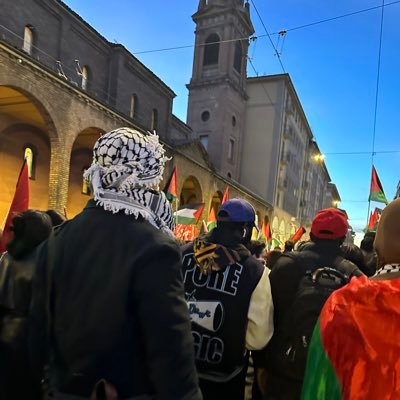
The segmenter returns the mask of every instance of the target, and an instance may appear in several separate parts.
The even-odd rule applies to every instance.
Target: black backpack
[[[341,258],[334,262],[335,268],[329,267],[317,267],[313,269],[306,270],[305,274],[301,279],[294,300],[291,313],[288,316],[283,333],[280,350],[276,356],[278,356],[277,365],[280,371],[290,378],[302,381],[304,374],[307,358],[307,354],[313,331],[320,314],[322,308],[329,296],[336,290],[349,283],[350,277],[347,273],[346,268],[340,268],[341,263],[348,264],[347,260]]]

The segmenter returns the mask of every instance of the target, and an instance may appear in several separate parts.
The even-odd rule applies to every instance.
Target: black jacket
[[[31,298],[31,289],[34,266],[34,251],[20,259],[15,259],[7,251],[1,256],[0,263],[0,398],[9,400],[26,398],[35,399],[34,381],[33,383],[29,369],[29,356],[27,344],[27,332],[28,316]]]
[[[267,353],[257,353],[255,357],[257,365],[274,371],[274,366],[269,363],[265,354],[270,354],[274,352],[274,348],[280,348],[280,341],[284,336],[282,331],[286,326],[288,316],[291,312],[293,302],[300,282],[307,270],[313,270],[319,267],[334,267],[340,264],[341,271],[351,277],[364,275],[357,266],[349,261],[345,260],[341,256],[341,252],[340,243],[333,241],[320,241],[317,243],[310,243],[305,251],[283,254],[277,261],[269,276],[271,285],[272,295],[274,306],[274,334],[266,349]]]
[[[90,201],[82,213],[62,226],[41,250],[33,288],[32,322],[30,334],[32,360],[42,369],[46,352],[46,325],[50,319],[50,381],[58,391],[88,397],[98,379],[105,379],[116,387],[120,398],[156,393],[157,399],[179,400],[201,399],[196,376],[188,311],[185,301],[182,281],[180,252],[173,240],[147,222],[121,213],[115,214],[105,211]],[[51,280],[50,313],[46,313],[46,295],[49,287],[47,279]],[[49,276],[48,268],[51,263],[55,266]]]
[[[194,337],[196,364],[201,378],[222,382],[227,382],[239,373],[246,364],[245,340],[248,320],[248,314],[251,297],[263,274],[265,269],[261,263],[257,261],[241,243],[232,243],[220,234],[217,227],[212,232],[204,237],[207,243],[220,245],[223,249],[215,261],[221,269],[208,275],[203,274],[195,263],[193,243],[188,244],[182,248],[183,256],[183,269],[185,290],[192,321],[192,333]],[[230,251],[234,251],[238,257],[236,263],[228,263],[230,258],[224,259],[222,255]]]

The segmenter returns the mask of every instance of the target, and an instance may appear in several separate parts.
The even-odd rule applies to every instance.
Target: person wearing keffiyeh
[[[201,400],[195,367],[188,311],[184,296],[179,249],[172,238],[173,220],[170,206],[164,194],[158,189],[167,159],[163,148],[156,135],[142,133],[130,128],[120,128],[103,135],[97,140],[93,152],[93,165],[84,173],[93,190],[93,198],[79,215],[60,226],[40,250],[33,287],[30,338],[30,349],[34,376],[38,383],[42,378],[45,365],[48,377],[48,391],[57,400],[98,398],[96,393],[119,399]]]

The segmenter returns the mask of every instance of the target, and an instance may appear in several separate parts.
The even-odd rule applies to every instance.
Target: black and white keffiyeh
[[[156,134],[145,135],[136,130],[129,128],[119,128],[101,136],[97,141],[93,150],[93,162],[90,168],[85,172],[84,176],[91,183],[95,201],[106,210],[116,213],[122,210],[127,214],[143,218],[156,227],[172,235],[173,227],[173,218],[170,204],[163,192],[158,190],[158,186],[162,179],[165,163],[168,159],[165,155],[165,151]]]
[[[375,276],[385,274],[395,273],[399,273],[400,271],[400,264],[387,264],[377,270]]]

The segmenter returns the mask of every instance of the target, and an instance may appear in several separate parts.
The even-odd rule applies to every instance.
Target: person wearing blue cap
[[[243,199],[231,199],[223,204],[218,211],[216,228],[183,247],[183,272],[186,298],[188,303],[195,349],[196,365],[200,379],[200,386],[205,400],[229,399],[234,400],[243,400],[249,351],[262,349],[266,346],[273,334],[273,303],[267,270],[258,260],[254,258],[246,247],[250,242],[256,215],[253,206]]]

